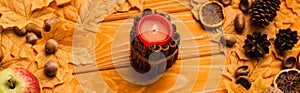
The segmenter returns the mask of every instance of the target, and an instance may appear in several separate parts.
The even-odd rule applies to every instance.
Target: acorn
[[[286,57],[285,58],[282,62],[282,68],[284,69],[288,69],[293,68],[296,62],[297,62],[297,58],[295,56],[291,55],[290,55]]]
[[[46,43],[45,48],[46,53],[48,54],[52,54],[56,52],[58,48],[58,42],[53,39],[49,39]]]
[[[236,78],[240,76],[247,76],[250,71],[250,68],[247,66],[242,66],[238,67],[235,73],[235,76]]]
[[[56,75],[58,70],[58,66],[57,62],[56,62],[52,60],[48,61],[44,66],[44,72],[47,76],[52,77]]]
[[[249,90],[251,86],[251,82],[249,78],[250,77],[245,76],[241,76],[236,79],[236,84],[241,84],[244,88],[248,90],[248,88]]]
[[[30,32],[30,34],[29,32],[26,36],[26,42],[31,44],[35,44],[38,39],[38,38],[35,34]]]
[[[234,24],[236,32],[238,33],[242,33],[244,29],[245,25],[245,19],[243,15],[242,14],[238,14],[235,18],[234,22],[235,26]]]
[[[220,42],[224,45],[229,46],[227,47],[232,47],[236,42],[236,38],[233,36],[229,35],[225,35],[220,38]]]

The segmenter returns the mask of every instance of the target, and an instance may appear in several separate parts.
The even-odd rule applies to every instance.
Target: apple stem
[[[12,80],[13,78],[13,76],[11,75],[8,76],[8,81],[10,85],[11,90],[12,89],[15,88],[15,87]]]

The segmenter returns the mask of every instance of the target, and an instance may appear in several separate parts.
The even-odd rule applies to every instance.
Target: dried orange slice
[[[225,18],[224,8],[222,4],[218,2],[214,1],[209,1],[205,3],[200,7],[200,8],[198,12],[199,14],[198,13],[201,22],[203,26],[211,28],[213,28],[221,26]]]
[[[273,86],[278,88],[285,93],[292,93],[296,92],[295,93],[300,91],[300,71],[296,69],[285,69],[287,70],[282,70],[275,78],[273,84],[275,85]]]

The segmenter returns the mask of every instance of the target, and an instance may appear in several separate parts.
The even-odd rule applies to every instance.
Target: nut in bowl
[[[202,5],[201,6],[199,10],[199,14],[198,15],[203,26],[210,28],[214,28],[219,27],[222,25],[225,18],[225,14],[223,5],[218,2],[214,1],[209,1],[207,2]]]

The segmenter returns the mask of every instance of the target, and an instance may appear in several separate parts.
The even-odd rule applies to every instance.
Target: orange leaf
[[[0,10],[2,15],[0,21],[0,26],[1,24],[4,28],[16,26],[20,28],[21,28],[25,27],[28,23],[32,23],[36,24],[41,27],[43,26],[43,24],[44,20],[49,18],[53,16],[53,9],[44,7],[42,6],[47,6],[52,0],[11,0],[1,0],[0,3]],[[3,12],[4,11],[6,12]]]

